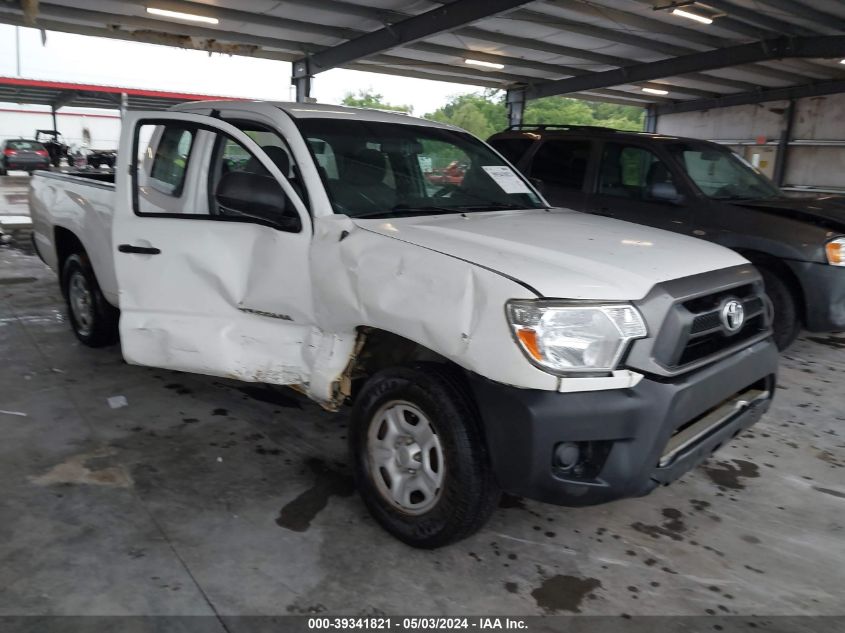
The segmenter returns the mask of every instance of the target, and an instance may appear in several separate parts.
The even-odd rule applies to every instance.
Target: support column
[[[124,118],[129,108],[128,106],[129,102],[127,93],[121,93],[120,98],[120,116],[122,120]]]
[[[310,72],[309,63],[307,59],[294,62],[293,67],[291,83],[295,87],[296,93],[296,102],[301,103],[310,101],[311,84],[313,76]]]
[[[55,106],[51,106],[52,123],[53,127],[52,129],[58,131],[56,114],[56,110]]]
[[[657,109],[655,105],[650,105],[646,107],[645,126],[645,132],[650,133],[657,133],[657,128],[658,118]]]
[[[788,159],[789,147],[793,132],[796,104],[796,99],[790,99],[785,114],[784,128],[778,143],[778,148],[774,167],[773,180],[781,188],[784,184]]]
[[[526,95],[524,88],[514,88],[507,91],[506,96],[506,100],[508,111],[508,123],[510,127],[515,127],[521,125],[523,121],[525,107]]]

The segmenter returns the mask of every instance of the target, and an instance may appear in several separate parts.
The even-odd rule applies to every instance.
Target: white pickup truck
[[[119,342],[128,363],[294,387],[331,411],[352,404],[351,454],[362,498],[376,519],[397,538],[417,547],[436,547],[467,536],[485,523],[503,491],[561,505],[584,505],[644,494],[678,478],[763,415],[773,395],[777,358],[770,327],[771,311],[757,271],[736,253],[710,243],[620,221],[549,207],[537,191],[489,146],[457,128],[397,114],[324,105],[220,101],[187,104],[170,111],[130,113],[124,120],[116,175],[98,174],[88,178],[41,172],[32,179],[31,202],[37,252],[59,276],[76,337],[94,347]],[[465,172],[445,182],[439,171],[456,161]]]

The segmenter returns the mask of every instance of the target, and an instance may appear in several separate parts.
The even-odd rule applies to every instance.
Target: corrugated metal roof
[[[716,99],[721,96],[845,79],[845,10],[845,3],[838,0],[711,0],[699,2],[660,0],[551,0],[517,3],[506,9],[490,0],[458,0],[448,3],[425,0],[249,0],[152,0],[148,2],[107,0],[53,0],[40,2],[34,25],[48,29],[290,61],[317,58],[336,47],[359,42],[388,26],[400,33],[404,21],[444,7],[455,10],[443,20],[444,28],[355,57],[354,52],[341,67],[500,88],[527,86],[531,90],[552,81],[783,38],[787,41],[813,40],[827,36],[822,58],[774,59],[655,76],[643,81],[615,83],[567,94],[578,97],[641,105]],[[216,25],[148,14],[147,6],[217,19]],[[0,22],[26,24],[19,1],[0,2]],[[713,19],[706,25],[672,14],[673,7]],[[501,12],[461,23],[456,11],[471,16],[487,7]],[[465,64],[465,58],[501,64],[504,68],[484,68]],[[643,87],[667,90],[666,96],[644,93]]]

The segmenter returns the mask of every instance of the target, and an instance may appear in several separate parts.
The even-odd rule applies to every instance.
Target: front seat
[[[344,169],[343,188],[336,192],[341,199],[343,206],[353,211],[377,211],[382,210],[389,211],[395,206],[396,194],[394,190],[383,182],[387,171],[386,157],[382,152],[372,149],[364,149],[352,155],[345,156]]]
[[[290,160],[288,154],[281,147],[268,145],[261,148],[279,169],[282,174],[287,178],[290,185],[304,203],[306,200],[303,194],[303,189],[297,178],[290,178],[291,169]],[[269,173],[255,156],[251,156],[245,165],[243,171],[263,175],[270,176]]]
[[[660,161],[655,161],[649,168],[646,178],[646,196],[651,199],[663,200],[677,196],[677,191],[671,173],[666,165]]]

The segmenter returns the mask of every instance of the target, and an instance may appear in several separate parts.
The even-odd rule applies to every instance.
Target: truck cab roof
[[[459,129],[454,126],[416,117],[403,112],[327,104],[272,101],[250,101],[221,100],[217,101],[202,101],[185,103],[174,107],[172,111],[188,111],[213,110],[217,108],[236,106],[240,109],[261,111],[269,107],[280,109],[293,118],[298,119],[328,118],[335,119],[352,119],[377,122],[391,122],[408,125],[417,125],[453,129]]]

